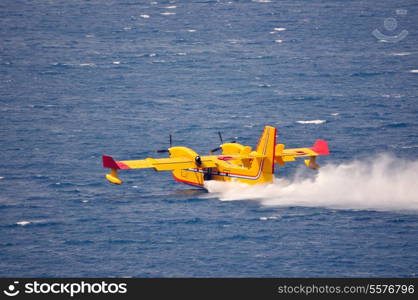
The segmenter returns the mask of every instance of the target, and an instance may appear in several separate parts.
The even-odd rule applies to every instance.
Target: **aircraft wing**
[[[133,169],[152,168],[158,171],[166,171],[180,169],[197,168],[208,168],[215,167],[224,161],[240,159],[250,159],[266,157],[255,153],[248,155],[218,155],[200,156],[201,160],[201,164],[199,166],[195,161],[185,157],[161,158],[156,159],[152,158],[148,158],[141,160],[133,160],[115,161],[111,156],[103,155],[102,157],[103,167],[113,169]]]
[[[115,184],[121,184],[122,182],[118,177],[118,170],[151,168],[157,171],[166,171],[184,169],[198,168],[202,169],[220,166],[229,166],[228,160],[245,159],[250,159],[262,157],[262,155],[254,154],[248,155],[222,155],[218,156],[214,155],[204,156],[191,156],[194,158],[179,156],[164,158],[148,158],[140,160],[130,160],[116,161],[111,156],[103,155],[102,158],[103,167],[111,169],[111,172],[105,176],[107,180]]]
[[[185,157],[163,158],[156,159],[152,158],[148,158],[141,160],[134,160],[116,161],[111,157],[103,154],[102,159],[104,168],[117,169],[131,169],[152,168],[157,171],[166,171],[179,169],[196,168],[196,167],[205,168],[215,167],[216,165],[212,157],[210,156],[201,156],[201,164],[197,165],[195,161]]]

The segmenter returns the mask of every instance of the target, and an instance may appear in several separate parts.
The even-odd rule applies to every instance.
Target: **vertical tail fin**
[[[269,178],[268,181],[271,181],[273,177],[274,169],[275,145],[276,147],[276,128],[269,126],[265,126],[257,146],[256,152],[267,157],[263,161],[261,166],[262,170],[261,170],[264,176]]]

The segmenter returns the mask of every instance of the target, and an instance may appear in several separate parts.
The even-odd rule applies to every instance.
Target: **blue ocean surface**
[[[0,277],[404,277],[418,277],[418,26],[418,4],[415,0],[383,1],[294,0],[290,1],[210,0],[172,1],[96,0],[88,1],[2,0],[0,8]],[[279,141],[289,147],[311,146],[317,138],[328,140],[331,155],[318,158],[322,168],[317,172],[305,168],[302,161],[276,168],[275,182],[266,186],[244,187],[232,184],[210,184],[207,191],[176,183],[169,172],[159,173],[151,170],[121,171],[122,186],[106,182],[100,156],[107,153],[121,160],[159,156],[155,150],[167,147],[170,133],[174,144],[188,146],[203,155],[219,145],[218,130],[224,139],[254,146],[265,125],[276,126]]]

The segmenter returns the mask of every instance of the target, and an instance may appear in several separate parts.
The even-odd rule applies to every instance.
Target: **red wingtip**
[[[120,168],[116,162],[111,156],[103,155],[102,154],[102,159],[103,167],[106,168],[116,169],[120,169]]]
[[[314,145],[311,149],[312,150],[320,155],[327,155],[330,153],[329,150],[327,141],[323,140],[317,140]]]

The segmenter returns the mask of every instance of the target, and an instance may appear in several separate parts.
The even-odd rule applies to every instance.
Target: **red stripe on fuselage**
[[[203,184],[200,184],[196,183],[181,179],[177,177],[172,173],[173,178],[178,182],[185,184],[186,184],[198,187],[203,187]]]

